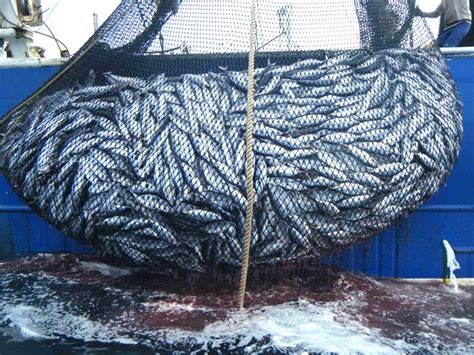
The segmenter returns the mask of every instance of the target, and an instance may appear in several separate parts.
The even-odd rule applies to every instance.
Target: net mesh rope
[[[67,235],[121,262],[154,267],[175,267],[198,271],[215,268],[229,270],[241,268],[246,208],[246,135],[250,1],[197,1],[125,0],[55,79],[1,120],[0,168],[15,190],[38,214]],[[373,237],[416,209],[442,186],[457,159],[462,132],[461,106],[454,84],[425,20],[416,15],[414,0],[373,0],[291,1],[257,0],[253,145],[254,163],[252,236],[250,246],[250,265],[267,265],[315,259]]]

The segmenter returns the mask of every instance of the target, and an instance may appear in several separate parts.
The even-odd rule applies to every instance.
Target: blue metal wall
[[[444,252],[441,241],[446,238],[456,251],[456,256],[461,265],[461,269],[455,273],[461,277],[474,277],[474,57],[462,56],[446,57],[464,105],[464,137],[460,157],[444,188],[435,196],[406,220],[399,225],[387,231],[367,244],[358,246],[330,259],[331,263],[350,269],[359,270],[371,275],[406,278],[433,278],[442,277],[444,272]]]
[[[464,125],[465,133],[460,158],[446,185],[437,195],[405,221],[369,242],[357,246],[339,255],[328,258],[326,262],[349,269],[362,271],[370,275],[406,278],[438,278],[444,275],[444,252],[442,248],[442,240],[447,239],[454,248],[462,268],[456,274],[462,277],[474,277],[474,108],[474,57],[460,56],[447,58],[464,104]],[[1,175],[0,178],[0,258],[38,252],[89,252],[91,250],[63,236],[33,214],[18,198],[12,191]],[[60,67],[43,67],[24,69],[0,69],[0,116],[35,90],[57,71]]]

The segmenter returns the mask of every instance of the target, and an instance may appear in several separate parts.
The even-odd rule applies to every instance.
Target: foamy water
[[[238,339],[243,348],[249,352],[276,349],[284,351],[296,351],[346,353],[392,353],[396,350],[413,348],[407,344],[387,339],[380,335],[379,331],[368,328],[357,321],[343,316],[338,309],[339,304],[314,304],[305,300],[286,303],[281,305],[265,307],[261,309],[235,313],[229,319],[209,325],[201,332],[188,335],[195,336],[206,342],[210,342],[225,344],[230,339]],[[252,343],[252,339],[263,339],[269,336],[271,337],[266,345],[244,345]]]
[[[305,278],[289,281],[281,281],[264,289],[250,289],[248,298],[250,307],[242,312],[231,308],[235,296],[229,291],[183,292],[178,288],[169,289],[160,275],[145,274],[136,270],[117,268],[90,257],[42,256],[0,264],[0,351],[33,344],[37,347],[43,344],[58,344],[64,349],[140,349],[155,351],[186,351],[211,350],[245,352],[285,352],[382,353],[386,354],[421,351],[430,352],[474,352],[473,332],[474,326],[474,288],[465,286],[456,295],[440,284],[417,284],[376,280],[355,274],[325,270],[331,277],[312,280]]]

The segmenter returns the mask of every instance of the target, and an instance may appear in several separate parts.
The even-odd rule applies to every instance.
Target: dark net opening
[[[1,121],[0,167],[13,187],[34,210],[68,236],[93,246],[101,253],[122,262],[158,267],[165,265],[200,271],[210,268],[236,269],[241,266],[246,206],[246,135],[250,1],[186,1],[124,0],[100,29],[80,50],[57,78]],[[424,19],[416,16],[414,1],[406,0],[257,1],[257,43],[254,106],[254,213],[249,263],[269,265],[315,259],[371,237],[400,220],[434,194],[446,179],[458,155],[462,128],[459,99],[449,73]]]

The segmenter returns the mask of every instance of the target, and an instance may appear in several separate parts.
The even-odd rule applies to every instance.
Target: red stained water
[[[440,283],[415,283],[371,278],[358,274],[308,265],[267,270],[252,270],[249,289],[246,297],[247,310],[241,313],[235,309],[238,275],[181,274],[169,272],[151,273],[140,270],[116,268],[93,256],[55,256],[46,255],[0,263],[0,307],[7,311],[0,313],[0,331],[11,341],[22,343],[31,330],[36,338],[55,338],[79,337],[83,342],[100,341],[110,344],[127,342],[142,344],[151,349],[202,349],[205,344],[216,342],[210,348],[260,351],[366,351],[474,351],[474,286],[461,286],[461,292],[455,293]],[[63,326],[47,317],[51,313],[73,318],[69,323],[79,322],[77,326],[88,331],[59,331]],[[337,333],[345,330],[354,342],[354,349]],[[12,329],[20,329],[20,337],[12,335]]]

